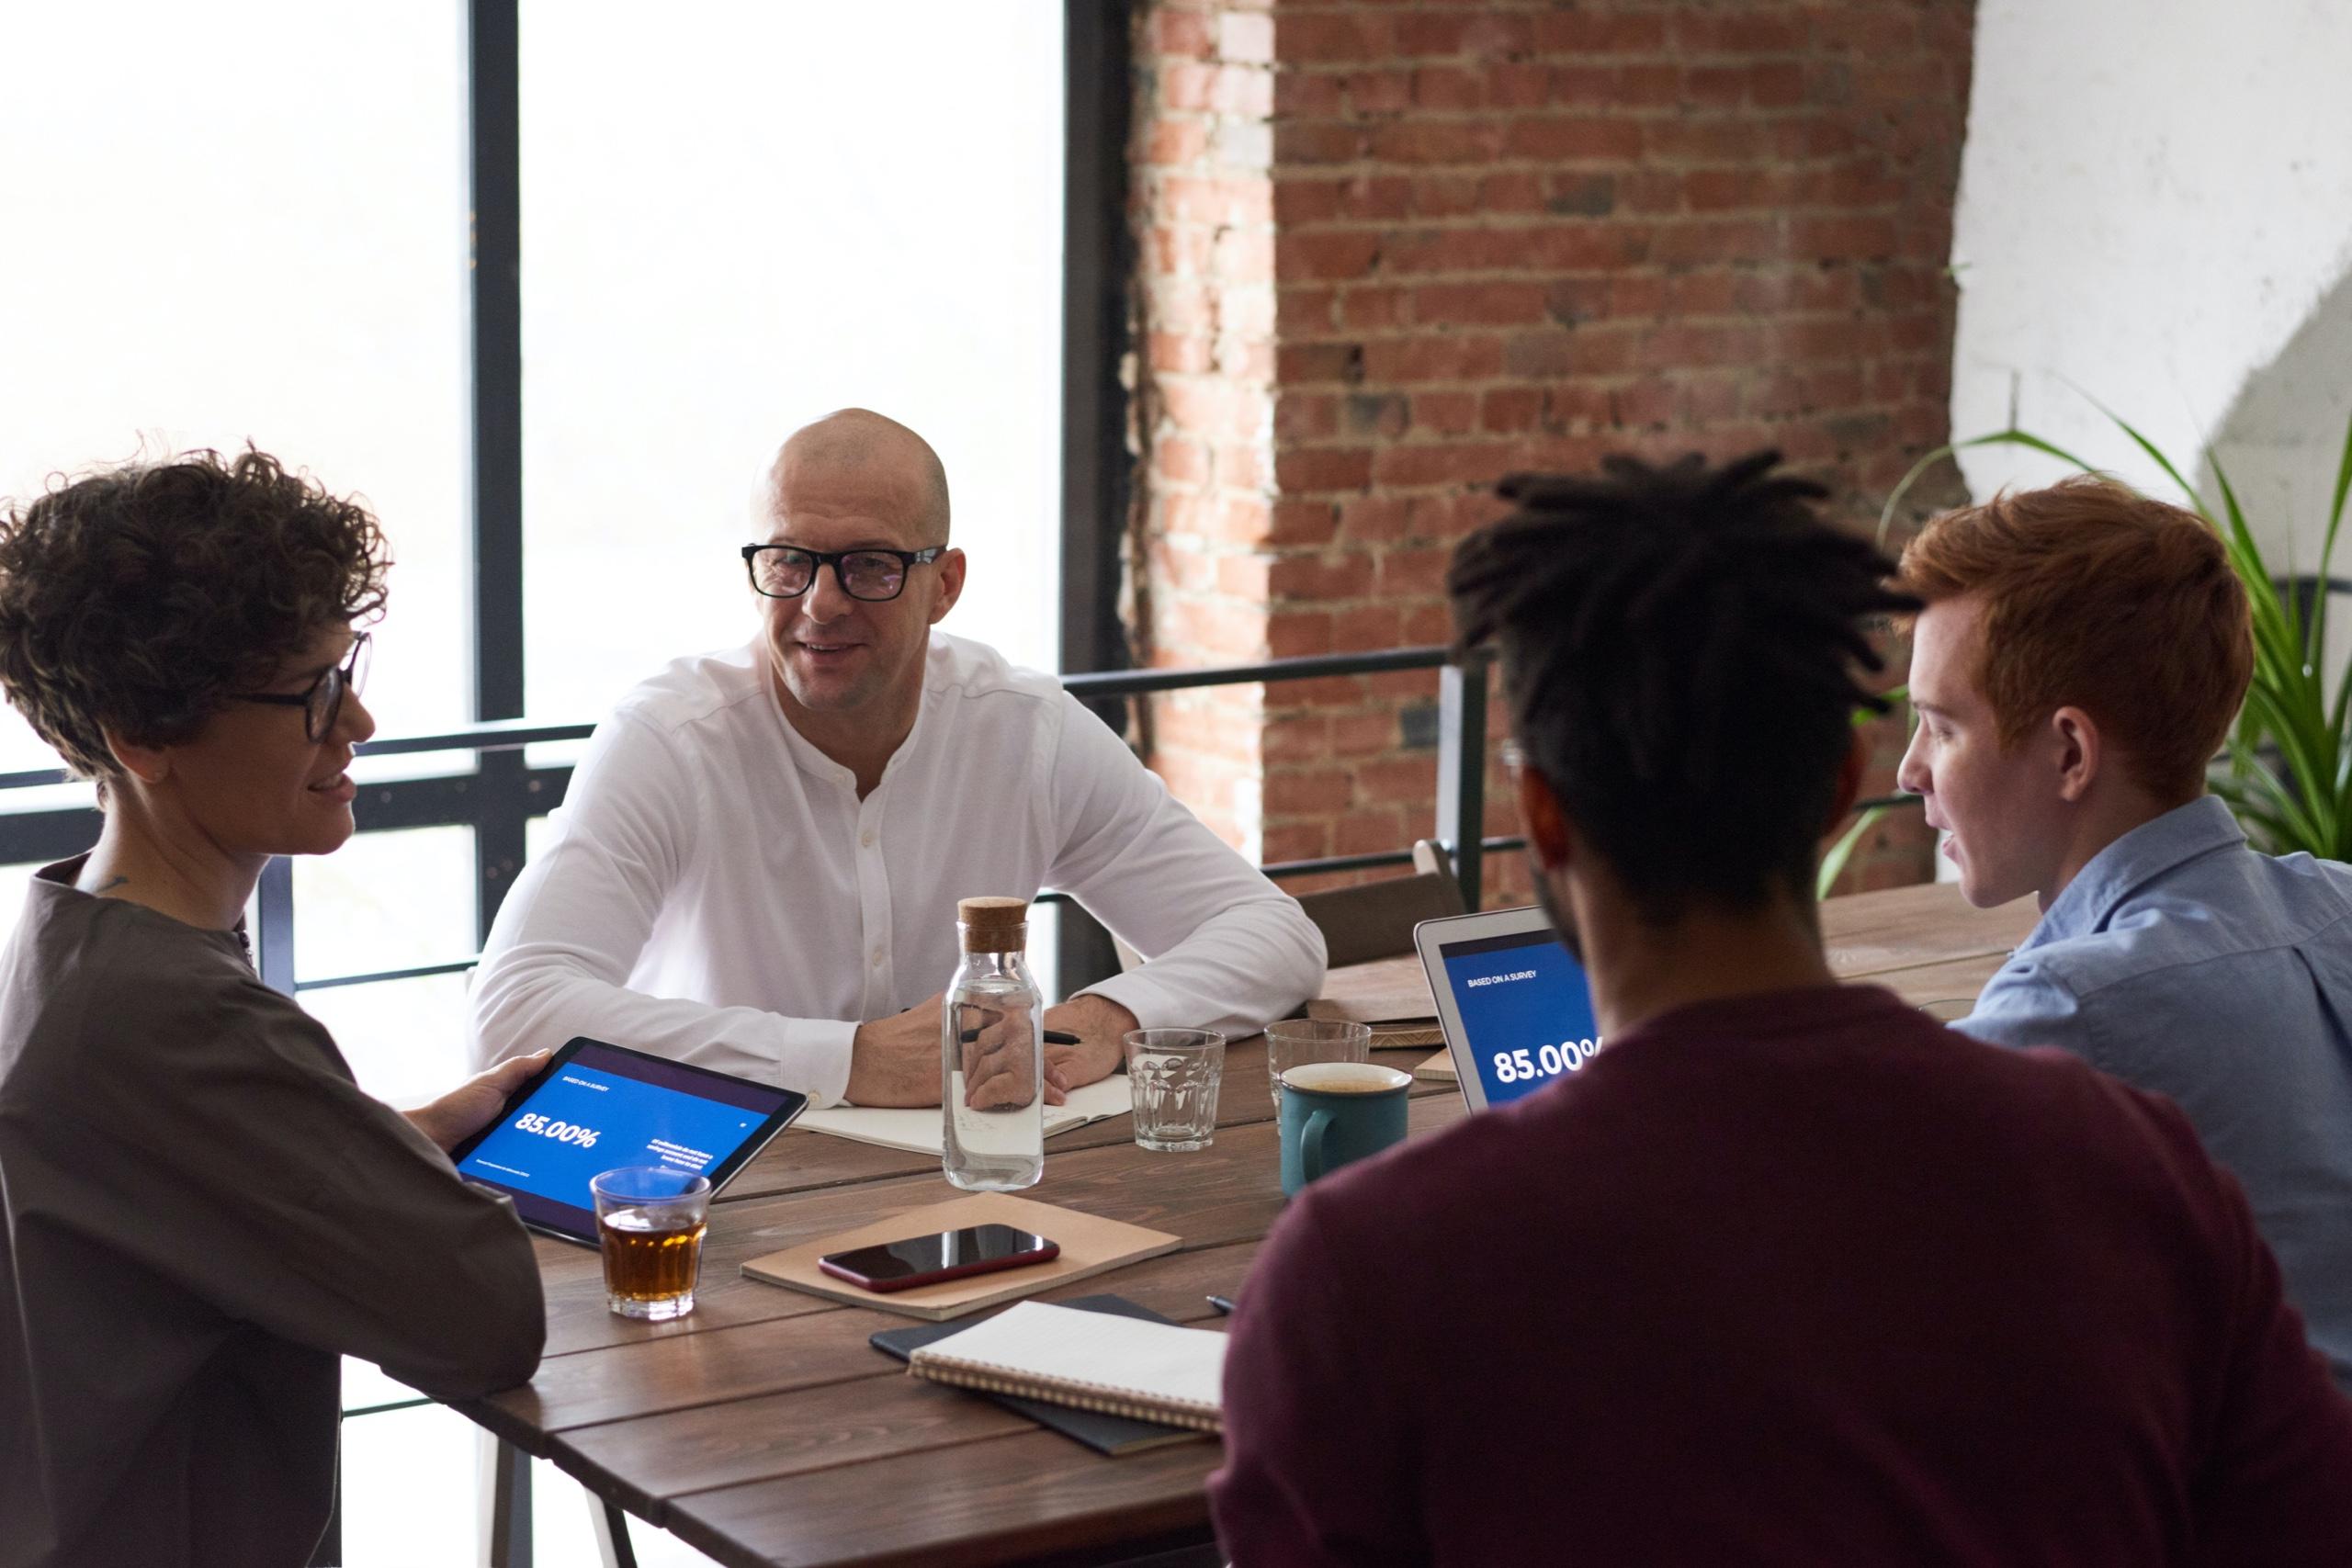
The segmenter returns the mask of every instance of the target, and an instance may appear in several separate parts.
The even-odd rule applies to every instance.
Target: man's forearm
[[[1318,992],[1323,974],[1321,936],[1293,899],[1254,901],[1211,916],[1185,938],[1138,968],[1103,981],[1090,992],[1119,1005],[1145,1027],[1207,1027],[1233,1035],[1247,1034],[1292,1011]]]
[[[486,1063],[563,1043],[583,1034],[669,1058],[687,1062],[807,1093],[820,1106],[842,1098],[857,1026],[854,1022],[792,1017],[751,1007],[721,1007],[683,998],[652,997],[568,969],[561,962],[543,955],[522,960],[510,953],[497,973],[485,977],[474,1011],[476,1060]]]

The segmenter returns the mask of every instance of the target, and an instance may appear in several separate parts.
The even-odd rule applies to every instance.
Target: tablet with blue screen
[[[1469,1105],[1475,1111],[1524,1098],[1578,1070],[1601,1047],[1589,990],[1583,967],[1560,941],[1540,908],[1528,907],[1426,921],[1416,928],[1416,945],[1432,992],[1451,1058]]]
[[[590,1181],[600,1173],[623,1167],[655,1165],[707,1177],[715,1193],[808,1105],[805,1095],[580,1036],[570,1042],[505,1104],[498,1117],[451,1153],[461,1177],[509,1194],[526,1225],[563,1238],[594,1246],[596,1231]]]

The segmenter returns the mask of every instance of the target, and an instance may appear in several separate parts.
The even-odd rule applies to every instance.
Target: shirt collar
[[[233,926],[225,931],[191,925],[130,899],[107,899],[99,895],[84,892],[75,885],[92,852],[85,852],[37,869],[30,881],[30,897],[38,905],[57,910],[75,902],[93,905],[102,902],[111,908],[129,912],[130,919],[163,921],[174,931],[193,932],[209,942],[232,941],[248,969],[257,970],[245,916],[241,912]]]
[[[781,704],[772,692],[766,694],[765,704],[797,767],[804,773],[828,784],[854,788],[854,776],[851,770],[827,755],[796,728],[783,710]]]
[[[1886,989],[1864,980],[1746,994],[1684,1004],[1657,1014],[1608,1041],[1609,1048],[1657,1039],[1686,1037],[1736,1037],[1757,1039],[1829,1032],[1877,1015],[1924,1017]]]
[[[2245,844],[2245,835],[2224,802],[2210,794],[2171,810],[2122,835],[2094,855],[2052,904],[2018,952],[2100,929],[2124,899],[2160,876],[2208,853]]]

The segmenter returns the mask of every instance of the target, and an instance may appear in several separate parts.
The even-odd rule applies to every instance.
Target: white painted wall
[[[1954,260],[1962,290],[1954,356],[1952,433],[1957,439],[2004,426],[2014,397],[2022,425],[2160,495],[2165,480],[2082,393],[2132,421],[2197,479],[2198,447],[2211,439],[2267,547],[2310,568],[2352,403],[2352,5],[2344,0],[1979,0],[1971,110],[1955,219]],[[1973,494],[2057,478],[2059,464],[2008,447],[1964,454],[1962,467]],[[2338,552],[2337,574],[2352,576],[2350,548]]]

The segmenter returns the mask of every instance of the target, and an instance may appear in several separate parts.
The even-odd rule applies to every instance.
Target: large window
[[[756,620],[733,548],[751,536],[754,480],[790,428],[835,406],[869,405],[921,430],[946,462],[971,585],[947,626],[1047,670],[1060,666],[1064,344],[1064,7],[912,0],[826,6],[752,1],[653,8],[610,0],[422,0],[369,7],[292,0],[96,0],[0,9],[0,494],[28,499],[55,474],[198,446],[260,446],[372,504],[397,557],[368,697],[384,738],[440,733],[471,722],[481,668],[477,571],[500,548],[521,549],[522,603],[486,610],[520,625],[527,716],[545,724],[590,723],[666,660],[748,638]],[[522,814],[544,811],[560,778],[461,751],[362,761],[361,836],[335,856],[293,869],[293,975],[368,1089],[400,1104],[437,1093],[462,1072],[465,980],[491,842],[523,844]],[[520,453],[477,407],[472,241],[520,247]],[[0,937],[15,920],[28,863],[85,829],[86,785],[0,792]],[[520,220],[500,236],[471,229],[481,102],[508,116]],[[476,467],[520,461],[521,520],[486,509],[476,554]],[[500,92],[469,96],[481,22],[514,17]],[[11,710],[0,710],[0,773],[57,763]],[[413,1560],[400,1545],[353,1537],[351,1562]],[[322,982],[416,968],[438,972],[352,986]]]
[[[749,637],[756,619],[734,548],[751,538],[750,504],[761,469],[789,430],[832,407],[865,405],[911,424],[938,448],[951,478],[957,540],[972,556],[971,588],[947,628],[994,642],[1020,663],[1057,666],[1062,196],[1061,14],[1050,4],[673,6],[651,26],[641,5],[548,0],[522,7],[520,80],[525,514],[529,709],[535,716],[593,716],[669,658]]]
[[[590,722],[668,659],[747,639],[756,618],[733,548],[752,536],[751,495],[774,446],[796,424],[842,404],[874,406],[922,430],[946,461],[971,586],[947,626],[1045,669],[1058,665],[1064,45],[1060,7],[909,0],[852,7],[717,4],[649,15],[615,0],[522,3],[506,91],[487,96],[516,131],[520,271],[522,639],[527,714],[545,723]],[[259,445],[376,506],[398,558],[368,697],[384,737],[441,732],[470,720],[477,681],[471,461],[502,457],[473,428],[468,6],[456,0],[371,10],[273,0],[190,9],[152,2],[8,11],[0,51],[30,67],[0,103],[0,197],[17,220],[0,276],[0,494],[29,496],[53,473],[198,446]],[[294,976],[301,982],[452,964],[473,951],[479,816],[493,788],[361,801],[362,826],[399,824],[294,875]],[[463,977],[430,976],[300,994],[330,1023],[368,1088],[400,1100],[447,1081],[462,1065]],[[362,782],[474,771],[469,753],[363,761]],[[14,711],[0,715],[0,773],[55,764]],[[0,795],[0,814],[87,804],[86,787]]]
[[[467,480],[466,181],[462,8],[452,0],[354,8],[286,0],[198,6],[92,3],[0,9],[0,58],[11,62],[0,106],[0,209],[9,219],[0,254],[0,495],[35,494],[51,473],[202,446],[231,451],[251,442],[371,502],[390,536],[398,562],[368,695],[387,733],[426,731],[468,718],[464,641],[447,634],[460,607]],[[11,709],[0,715],[0,771],[55,765],[55,760]]]

